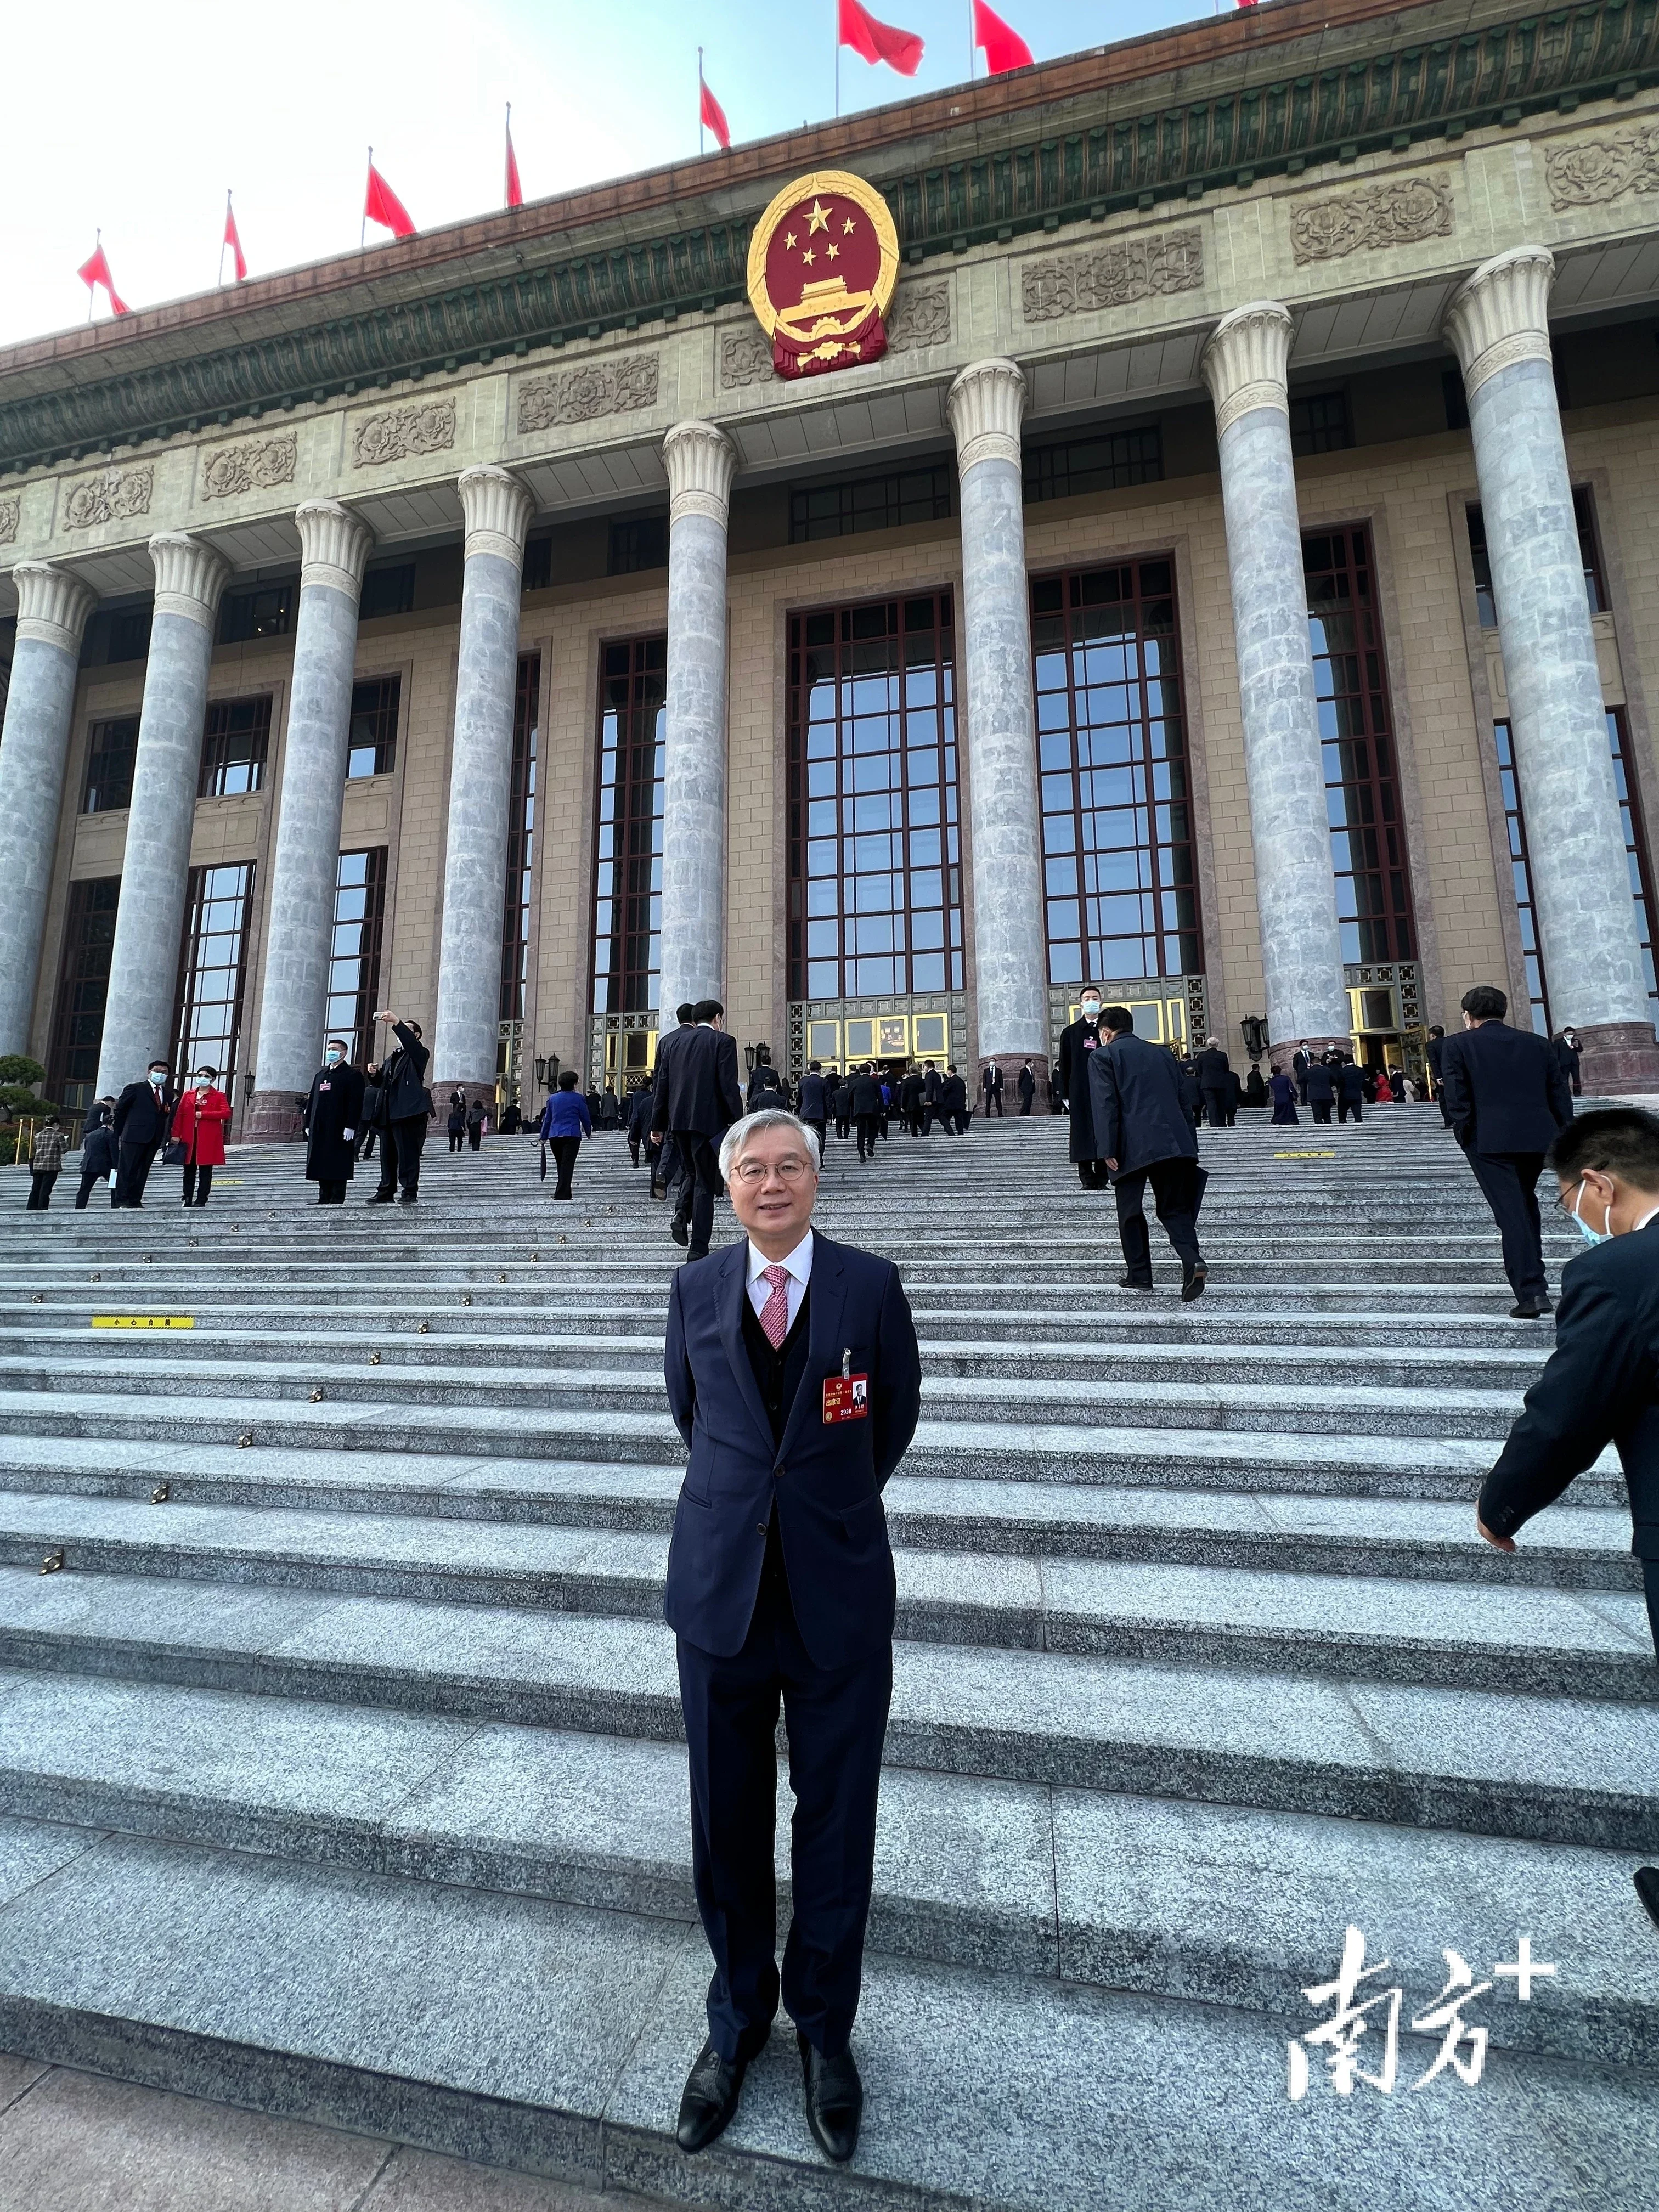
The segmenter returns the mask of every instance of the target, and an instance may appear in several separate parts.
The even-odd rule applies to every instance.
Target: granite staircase
[[[1224,2193],[1240,2206],[1649,2207],[1659,2165],[1659,1941],[1630,1879],[1659,1849],[1659,1685],[1616,1467],[1598,1467],[1503,1556],[1475,1540],[1471,1502],[1549,1342],[1549,1325],[1512,1323],[1490,1218],[1431,1109],[1398,1107],[1352,1127],[1206,1132],[1208,1295],[1189,1307],[1155,1228],[1156,1297],[1122,1292],[1110,1201],[1079,1191],[1059,1123],[1041,1118],[888,1143],[868,1167],[831,1139],[820,1224],[900,1259],[925,1350],[923,1423],[886,1499],[898,1565],[899,1636],[860,2053],[869,2103],[854,2166],[830,2170],[805,2132],[792,2037],[774,2036],[727,2137],[695,2162],[672,2139],[708,1969],[690,1898],[684,1747],[660,1584],[683,1454],[660,1393],[660,1320],[677,1253],[617,1136],[584,1147],[575,1205],[555,1205],[528,1139],[428,1157],[417,1210],[316,1210],[292,1152],[243,1148],[188,1220],[162,1170],[143,1214],[21,1209],[26,1176],[0,1182],[0,2047],[600,2185],[732,2205],[1185,2209]],[[1351,1923],[1402,1995],[1396,2084],[1338,2096],[1317,2043],[1305,2098],[1287,2095],[1287,2045],[1331,2017],[1304,1991],[1334,1978]],[[1449,1949],[1489,1988],[1466,2007],[1491,2042],[1477,2082],[1434,2064]],[[1385,2010],[1371,2008],[1358,2063],[1381,2065]],[[1555,1971],[1522,1990],[1520,1939]],[[1553,1271],[1577,1245],[1551,1226]]]

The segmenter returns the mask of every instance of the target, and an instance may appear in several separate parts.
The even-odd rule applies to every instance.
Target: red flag
[[[523,197],[520,179],[511,134],[509,105],[507,108],[506,139],[505,204],[509,210],[523,206]]]
[[[1033,66],[1034,58],[1025,41],[982,0],[973,0],[974,44],[984,51],[988,72],[992,76],[1018,68]]]
[[[731,140],[729,128],[724,111],[700,75],[700,124],[713,132],[722,150],[729,150]]]
[[[395,237],[400,240],[414,235],[416,228],[401,201],[370,161],[364,210],[364,217],[392,230]]]
[[[100,242],[95,247],[94,253],[77,270],[77,274],[90,291],[100,284],[106,289],[112,313],[118,317],[132,312],[116,292],[106,256]]]
[[[229,247],[233,252],[236,281],[246,280],[247,266],[228,193],[228,195],[226,217],[222,245],[222,264],[223,247]]]
[[[860,4],[860,0],[839,0],[838,45],[849,47],[872,65],[884,61],[897,72],[909,77],[915,75],[923,56],[924,42],[918,34],[879,21]]]

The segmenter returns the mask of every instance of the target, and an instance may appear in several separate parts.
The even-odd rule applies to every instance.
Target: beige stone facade
[[[720,425],[738,449],[729,532],[726,1000],[738,1037],[786,1044],[796,988],[787,956],[787,621],[793,611],[939,590],[963,597],[957,514],[792,543],[791,495],[929,465],[955,470],[944,398],[961,368],[994,356],[1018,362],[1028,383],[1027,453],[1130,427],[1158,430],[1160,480],[1026,501],[1030,576],[1168,556],[1175,570],[1208,1018],[1239,1060],[1242,1019],[1264,1012],[1264,976],[1215,416],[1199,376],[1199,349],[1219,316],[1246,301],[1279,301],[1294,317],[1290,399],[1339,398],[1347,443],[1297,456],[1294,491],[1303,532],[1369,531],[1415,927],[1418,1021],[1449,1022],[1470,983],[1498,980],[1525,1008],[1528,981],[1493,726],[1507,712],[1500,635],[1481,625],[1467,511],[1481,495],[1443,316],[1457,284],[1486,258],[1526,242],[1555,256],[1551,332],[1570,477],[1589,496],[1605,606],[1593,622],[1606,703],[1620,709],[1642,836],[1659,852],[1659,775],[1648,701],[1659,673],[1659,244],[1651,226],[1659,94],[1643,76],[1504,110],[1218,169],[1184,184],[1016,220],[928,228],[927,182],[978,154],[1019,172],[1184,94],[1269,102],[1324,36],[1358,64],[1452,33],[1443,0],[1383,16],[1285,3],[1243,33],[1221,22],[1120,49],[713,161],[679,190],[643,179],[632,208],[592,194],[279,280],[0,357],[0,664],[10,563],[46,561],[70,568],[100,595],[76,677],[51,895],[27,1048],[52,1063],[71,884],[121,872],[125,815],[81,811],[93,725],[141,709],[144,660],[110,661],[111,622],[154,587],[144,547],[161,530],[204,537],[233,564],[228,592],[299,574],[294,508],[310,498],[345,501],[375,532],[370,567],[413,561],[414,607],[360,623],[356,675],[400,679],[396,768],[348,784],[340,844],[388,849],[381,1001],[431,1021],[437,981],[462,584],[459,473],[479,462],[504,465],[530,488],[535,513],[519,647],[539,656],[538,799],[523,1054],[588,1064],[601,648],[667,627],[667,568],[610,574],[613,523],[666,514],[662,435],[692,418]],[[436,297],[474,299],[532,254],[621,258],[689,224],[744,228],[781,181],[833,159],[882,187],[902,216],[910,179],[921,192],[884,361],[802,384],[776,379],[740,299],[565,319],[555,337],[461,348],[402,375],[380,369],[266,399],[27,452],[52,393],[127,386],[335,317],[413,318]],[[238,1064],[257,1065],[264,917],[295,654],[292,634],[215,648],[208,698],[270,697],[270,754],[257,793],[198,802],[191,863],[254,862]],[[963,849],[967,1006],[973,1005],[973,854]],[[1477,9],[1490,42],[1511,36],[1509,10]],[[962,836],[971,763],[959,732]]]

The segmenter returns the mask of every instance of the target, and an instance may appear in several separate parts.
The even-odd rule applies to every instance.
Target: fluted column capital
[[[1547,325],[1547,305],[1555,275],[1555,262],[1548,249],[1537,246],[1521,246],[1481,263],[1455,294],[1443,319],[1443,333],[1457,355],[1468,397],[1492,375],[1522,360],[1552,358]]]
[[[1244,414],[1262,408],[1273,408],[1288,416],[1287,368],[1294,323],[1287,309],[1277,301],[1265,300],[1243,304],[1222,318],[1205,345],[1200,366],[1214,404],[1218,438]]]
[[[319,500],[302,502],[295,510],[295,520],[301,538],[302,553],[301,588],[313,584],[327,585],[355,602],[359,597],[366,561],[374,544],[374,534],[362,519],[336,501]]]
[[[495,465],[479,465],[463,471],[458,482],[465,521],[465,556],[489,553],[521,568],[527,525],[535,502],[527,485],[510,471]]]
[[[664,436],[662,450],[671,494],[670,525],[687,514],[701,514],[726,527],[730,495],[738,459],[734,443],[713,423],[694,419],[674,424]]]
[[[977,463],[992,459],[1021,461],[1021,428],[1029,395],[1026,380],[1017,362],[1005,357],[991,357],[964,368],[953,381],[947,398],[947,410],[957,444],[959,473],[964,474]]]
[[[96,601],[96,592],[72,572],[51,563],[26,562],[16,564],[10,572],[20,596],[16,634],[19,641],[33,638],[78,656],[86,622]]]
[[[148,549],[155,575],[155,613],[179,615],[210,629],[215,621],[222,592],[230,572],[228,563],[209,544],[184,532],[160,532],[149,538]]]

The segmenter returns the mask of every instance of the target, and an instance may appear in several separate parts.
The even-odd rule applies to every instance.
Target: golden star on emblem
[[[802,256],[803,263],[806,265],[813,264],[815,258],[814,251],[809,247],[804,251]]]
[[[842,227],[844,235],[849,235],[854,232],[855,226],[854,220],[849,216],[844,220]]]
[[[830,212],[816,198],[811,210],[803,210],[810,215],[809,233],[828,228]]]
[[[832,259],[838,258],[840,249],[836,244],[829,244],[826,248],[826,255],[828,258]]]
[[[793,231],[786,234],[786,247],[789,249],[794,249],[797,243],[796,235]]]

